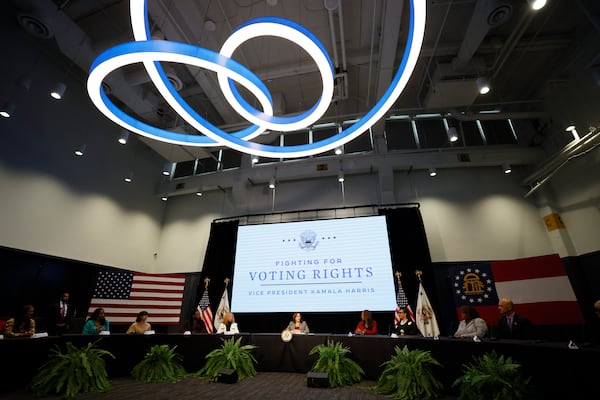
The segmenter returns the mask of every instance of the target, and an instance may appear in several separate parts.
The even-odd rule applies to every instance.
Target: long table
[[[376,380],[383,370],[382,364],[392,356],[397,346],[430,351],[433,357],[443,365],[437,373],[450,394],[452,381],[462,374],[465,364],[472,362],[473,358],[493,350],[522,364],[524,373],[532,377],[532,384],[536,385],[545,398],[572,397],[574,392],[591,393],[600,398],[600,386],[595,382],[597,364],[600,359],[600,347],[572,349],[565,343],[550,343],[515,341],[489,341],[475,342],[471,340],[444,338],[401,337],[395,338],[381,335],[367,336],[354,336],[331,334],[294,335],[292,341],[284,342],[279,333],[243,333],[234,337],[241,338],[242,343],[258,346],[253,352],[257,362],[256,371],[278,371],[304,373],[309,372],[318,355],[308,355],[314,346],[332,341],[339,342],[350,349],[349,356],[365,370],[365,379]],[[71,335],[31,339],[19,338],[0,340],[0,356],[4,365],[3,372],[0,376],[0,387],[3,391],[23,389],[47,359],[51,348],[57,347],[64,349],[65,343],[70,342],[79,347],[96,340],[98,347],[110,351],[116,358],[106,358],[109,378],[127,377],[133,368],[144,356],[151,346],[158,344],[177,346],[176,351],[184,357],[182,363],[187,372],[197,372],[204,364],[206,355],[215,348],[219,347],[226,336],[206,334],[196,335],[167,334],[147,335],[134,335],[115,334],[105,336]]]

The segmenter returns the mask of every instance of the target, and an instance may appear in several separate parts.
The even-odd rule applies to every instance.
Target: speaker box
[[[236,383],[238,380],[238,375],[236,371],[232,369],[221,369],[218,373],[217,378],[217,382],[231,384]]]
[[[308,372],[307,375],[307,386],[309,387],[324,388],[329,388],[328,373],[324,372]]]

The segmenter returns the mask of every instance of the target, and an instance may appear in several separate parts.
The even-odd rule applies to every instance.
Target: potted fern
[[[41,366],[29,385],[29,389],[38,395],[59,394],[68,399],[80,393],[97,392],[105,392],[113,388],[107,376],[104,357],[116,358],[109,351],[97,348],[95,342],[90,342],[86,346],[78,348],[70,342],[66,342],[66,352],[62,352],[58,345],[50,351],[49,360]]]
[[[533,388],[529,383],[530,377],[525,377],[521,370],[521,365],[513,361],[511,357],[505,357],[502,355],[498,355],[494,350],[479,357],[474,357],[474,362],[464,366],[464,373],[453,382],[452,387],[458,387],[459,391],[459,395],[458,400],[473,400],[485,398],[491,400],[505,400],[528,399],[533,398],[535,394]]]
[[[182,356],[175,352],[176,346],[170,347],[166,345],[153,345],[143,359],[133,367],[131,374],[134,380],[146,382],[177,382],[187,375],[185,369],[181,366]]]
[[[318,357],[311,370],[313,372],[324,372],[328,374],[329,387],[337,387],[348,386],[360,382],[364,374],[363,369],[354,361],[349,358],[350,349],[344,346],[339,342],[328,341],[328,344],[320,344],[311,349],[308,355],[313,355],[318,353]]]
[[[382,364],[384,370],[378,379],[377,383],[373,389],[377,393],[388,395],[395,399],[402,400],[417,400],[434,399],[439,397],[443,389],[443,384],[438,380],[434,374],[434,367],[439,367],[443,366],[437,360],[433,358],[430,352],[417,349],[410,351],[406,345],[401,349],[396,345],[394,355],[387,361]]]
[[[223,339],[223,343],[220,348],[215,349],[206,355],[207,362],[196,374],[197,376],[208,379],[211,381],[217,381],[220,370],[225,369],[233,369],[237,374],[239,380],[256,376],[255,365],[257,362],[251,351],[258,347],[254,345],[241,345],[242,336],[236,340],[233,338],[227,339]]]

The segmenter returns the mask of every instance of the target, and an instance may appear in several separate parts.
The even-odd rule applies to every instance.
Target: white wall
[[[160,201],[156,193],[161,180],[160,169],[165,161],[133,136],[124,148],[115,142],[120,129],[100,115],[92,106],[85,91],[85,76],[74,70],[66,77],[63,69],[50,67],[44,60],[44,47],[31,38],[23,38],[24,46],[11,46],[19,51],[10,55],[10,62],[0,62],[0,100],[13,99],[18,108],[14,118],[0,120],[0,246],[104,265],[149,272],[192,272],[201,270],[212,221],[216,218],[283,211],[339,208],[372,204],[390,203],[390,195],[396,203],[416,202],[420,204],[433,261],[511,259],[558,252],[563,256],[584,254],[600,250],[600,152],[598,148],[561,168],[542,190],[551,201],[551,208],[562,216],[567,228],[561,237],[546,231],[542,218],[547,206],[524,196],[526,189],[518,181],[527,174],[517,168],[512,176],[503,175],[498,167],[440,169],[434,180],[423,170],[395,171],[392,178],[380,179],[375,171],[346,176],[343,196],[335,176],[279,182],[274,198],[264,184],[251,184],[243,172],[239,172],[233,189],[213,190],[200,197],[191,194],[171,197],[167,202]],[[57,80],[67,79],[68,89],[64,100],[57,102],[46,94]],[[83,142],[87,145],[86,157],[78,158],[71,152]],[[31,90],[25,91],[16,83],[24,75],[31,80]],[[133,169],[135,181],[127,186],[121,179]],[[352,215],[352,209],[330,212],[331,216]],[[571,242],[573,246],[560,246],[557,241]],[[382,195],[381,182],[386,186]],[[591,95],[597,97],[597,87]],[[569,254],[560,253],[566,247]]]

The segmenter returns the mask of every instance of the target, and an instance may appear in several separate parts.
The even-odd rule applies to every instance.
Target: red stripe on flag
[[[162,278],[175,278],[179,279],[184,278],[183,275],[179,274],[154,274],[139,272],[135,272],[135,276],[139,278],[139,279],[143,279],[143,277]]]
[[[507,296],[513,300],[516,313],[526,317],[535,325],[560,325],[579,324],[583,323],[583,315],[574,294],[561,259],[557,254],[513,260],[493,262],[490,264],[499,299]],[[490,326],[496,326],[500,315],[497,305],[481,306],[474,305],[481,316]],[[459,307],[456,310],[459,321],[461,317]]]
[[[544,277],[566,276],[566,273],[560,257],[556,254],[542,256],[513,260],[492,262],[491,265],[495,281],[499,282],[516,280],[533,279]]]
[[[171,293],[176,294],[183,294],[183,290],[163,289],[157,289],[135,288],[135,293],[149,293],[153,294],[162,293],[167,294]],[[132,297],[131,295],[130,298]]]
[[[180,274],[161,274],[133,273],[133,280],[128,298],[107,298],[107,290],[122,286],[126,280],[122,277],[130,276],[131,272],[103,271],[99,276],[96,285],[98,296],[91,299],[89,310],[90,315],[95,308],[104,308],[107,320],[112,324],[126,324],[134,322],[139,312],[144,310],[149,313],[149,323],[154,324],[175,325],[179,323],[185,283],[185,276]],[[111,320],[111,315],[122,319],[127,317],[129,321],[117,321]],[[139,285],[154,285],[152,289],[140,288]],[[124,293],[128,292],[125,286]]]

